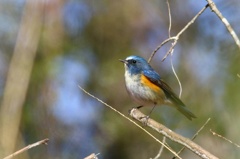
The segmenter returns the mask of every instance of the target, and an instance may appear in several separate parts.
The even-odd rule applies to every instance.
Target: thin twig
[[[171,53],[172,50],[175,46],[176,45],[179,38],[182,34],[185,30],[186,32],[186,28],[187,30],[189,26],[194,23],[197,18],[202,14],[209,5],[208,4],[201,10],[200,10],[198,14],[194,17],[193,18],[190,22],[188,22],[186,26],[175,36],[175,39],[173,44],[169,50],[165,55],[162,60],[163,62],[165,60],[167,56]]]
[[[176,77],[176,78],[178,82],[180,91],[179,92],[179,98],[181,98],[182,92],[182,85],[180,80],[174,68],[172,60],[173,53],[174,49],[170,50],[172,51],[171,54],[171,61],[170,59],[171,63],[171,67],[175,77]],[[172,45],[173,47],[173,44]]]
[[[177,74],[174,68],[172,60],[173,53],[174,49],[172,49],[171,52],[171,67],[174,74],[178,82],[180,88],[179,97],[180,98],[181,98],[182,90],[182,86]],[[169,20],[169,30],[168,28],[169,39],[171,36],[171,30],[172,22],[170,5],[168,0],[166,0],[168,10]],[[173,47],[173,42],[172,45]]]
[[[174,68],[172,60],[172,55],[174,54],[171,54],[171,67],[174,74],[178,82],[180,91],[179,92],[179,98],[181,98],[182,92],[182,87],[181,82]]]
[[[202,130],[208,123],[211,119],[212,118],[208,118],[208,120],[201,126],[203,127],[199,127],[201,128],[194,134],[194,136],[190,139],[193,140],[197,137],[200,132],[201,130],[202,132]],[[176,154],[180,154],[185,148],[185,146],[180,149],[180,151]],[[171,159],[175,159],[175,155],[174,157]]]
[[[210,9],[211,7],[212,12],[214,12],[220,19],[226,27],[228,31],[233,38],[235,42],[239,49],[240,49],[240,41],[238,37],[228,21],[227,20],[221,13],[218,9],[215,3],[211,0],[205,0],[208,2]]]
[[[151,54],[150,59],[149,57],[148,63],[150,63],[150,61],[151,61],[153,57],[156,53],[162,46],[168,42],[173,40],[174,41],[173,44],[169,50],[165,55],[163,59],[161,60],[163,61],[165,60],[167,56],[171,53],[171,51],[175,46],[179,38],[184,31],[186,31],[186,30],[190,25],[194,23],[197,18],[202,14],[209,5],[207,4],[203,9],[198,12],[200,13],[196,13],[198,14],[188,23],[187,24],[176,36],[172,37],[169,38],[165,40],[158,46],[157,47]]]
[[[3,159],[10,159],[16,156],[17,155],[18,155],[32,148],[40,145],[43,144],[47,145],[47,144],[49,140],[47,137],[46,139],[44,139],[35,143],[29,145],[21,149],[6,157]]]
[[[161,147],[158,153],[154,158],[155,159],[159,159],[163,151],[164,147],[165,146],[161,146]],[[166,137],[164,135],[163,138],[162,143],[166,144],[165,143]]]
[[[157,47],[152,53],[148,60],[148,63],[150,63],[153,57],[156,53],[162,46],[170,41],[174,40],[175,42],[176,38],[177,37],[171,37],[165,40],[158,46]]]
[[[178,41],[178,38],[176,38],[172,44],[170,48],[163,58],[162,61],[163,62],[166,58],[167,56],[173,52],[174,48]]]
[[[186,31],[186,30],[190,25],[194,23],[197,18],[208,8],[206,7],[209,7],[208,3],[207,5],[206,3],[205,7],[204,7],[198,12],[196,16],[194,16],[192,20],[189,22],[188,23],[176,36],[177,38],[178,36],[177,40],[183,32]]]
[[[169,39],[171,36],[171,24],[172,26],[171,22],[172,24],[171,19],[171,11],[169,1],[168,0],[166,1],[168,10],[169,20],[169,30],[168,28]]]
[[[95,99],[99,102],[103,104],[109,108],[114,111],[118,114],[120,115],[135,125],[139,128],[146,133],[156,141],[162,145],[171,152],[175,155],[180,159],[182,158],[178,155],[172,150],[167,146],[164,144],[158,139],[145,129],[134,121],[133,120],[126,116],[122,113],[117,110],[108,104],[104,102],[98,98],[88,92],[80,86],[78,86],[84,93]]]
[[[223,136],[215,132],[210,129],[210,131],[214,136],[218,136],[220,138],[225,139],[223,140],[227,141],[232,144],[239,148],[240,148],[240,145],[239,145],[235,143]]]
[[[182,136],[178,134],[161,124],[157,122],[150,118],[147,119],[147,122],[146,120],[146,116],[137,109],[135,108],[133,108],[130,112],[130,116],[139,121],[146,124],[148,126],[159,133],[165,136],[169,139],[180,144],[184,146],[200,157],[204,159],[217,159],[217,157],[213,155],[209,152],[189,139]]]

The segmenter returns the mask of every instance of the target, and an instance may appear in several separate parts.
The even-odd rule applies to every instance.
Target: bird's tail
[[[196,118],[196,117],[185,105],[175,94],[172,94],[172,96],[170,96],[170,100],[168,101],[169,105],[173,106],[180,112],[184,115],[190,120],[192,120],[192,118]]]
[[[176,107],[178,111],[179,111],[184,115],[190,120],[192,120],[192,118],[196,118],[196,117],[192,112],[188,110],[186,106],[179,105]]]
[[[188,109],[185,105],[171,89],[166,83],[161,80],[160,80],[158,84],[159,84],[159,85],[163,90],[168,100],[167,103],[169,103],[174,106],[175,106],[175,108],[188,118],[190,120],[192,120],[192,118],[196,118],[196,116],[190,111]]]

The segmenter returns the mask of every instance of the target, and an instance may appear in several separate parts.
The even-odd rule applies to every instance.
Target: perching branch
[[[149,118],[147,124],[147,125],[161,134],[165,136],[171,140],[176,142],[184,146],[199,156],[204,159],[218,159],[218,158],[207,151],[189,139],[182,136],[174,132],[163,125]],[[88,92],[86,90],[79,86],[80,89],[85,93],[91,97],[95,99],[109,108],[117,113],[123,117],[128,120],[146,133],[154,139],[159,143],[161,144],[167,149],[173,153],[176,157],[181,158],[177,153],[172,150],[167,146],[155,137],[145,129],[131,119],[126,116],[111,106],[101,100]],[[146,124],[146,119],[142,117],[145,117],[145,115],[141,113],[138,109],[133,108],[130,112],[130,116],[136,119],[144,124]]]
[[[157,142],[164,146],[164,147],[172,153],[178,158],[181,159],[181,158],[176,152],[171,149],[158,139],[154,136],[148,131],[141,126],[133,120],[126,116],[122,113],[117,110],[108,104],[98,98],[91,94],[80,86],[78,87],[86,94],[95,99],[99,102],[101,103],[115,112],[119,115],[126,119],[142,130],[144,132],[147,134]]]
[[[214,2],[211,0],[205,0],[209,3],[208,4],[212,11],[213,12],[217,15],[226,27],[228,31],[235,41],[236,44],[239,48],[240,50],[240,41],[238,37],[228,21],[227,20],[221,13],[218,9]]]
[[[180,144],[184,146],[200,157],[204,159],[217,159],[217,157],[213,155],[209,152],[204,149],[189,139],[182,136],[174,132],[168,128],[161,124],[149,118],[146,124],[146,119],[147,118],[143,118],[146,116],[137,109],[133,108],[130,112],[130,116],[131,116],[135,119],[143,123],[144,123],[151,128],[161,134],[165,136],[171,140]]]

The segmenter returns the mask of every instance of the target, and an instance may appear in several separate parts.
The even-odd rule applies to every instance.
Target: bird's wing
[[[177,96],[172,90],[168,84],[163,81],[160,77],[158,73],[153,70],[145,70],[147,71],[143,71],[143,74],[153,83],[161,88],[164,92],[167,98],[175,104],[176,104],[180,105],[185,106],[185,105]]]
[[[158,81],[161,79],[158,73],[153,70],[145,70],[142,72],[144,76],[148,78],[150,81],[156,85],[158,85]]]
[[[147,78],[153,83],[161,88],[164,92],[168,100],[170,100],[180,112],[184,114],[187,118],[191,120],[192,118],[196,118],[196,116],[186,108],[185,104],[184,104],[166,83],[162,80],[161,79],[158,73],[157,73],[153,70],[146,70],[148,71],[143,71],[143,75]]]

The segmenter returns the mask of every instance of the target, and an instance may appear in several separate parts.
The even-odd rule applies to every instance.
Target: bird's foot
[[[148,120],[150,117],[149,115],[145,116],[139,118],[140,120],[144,120],[143,123],[144,126],[147,126]]]

